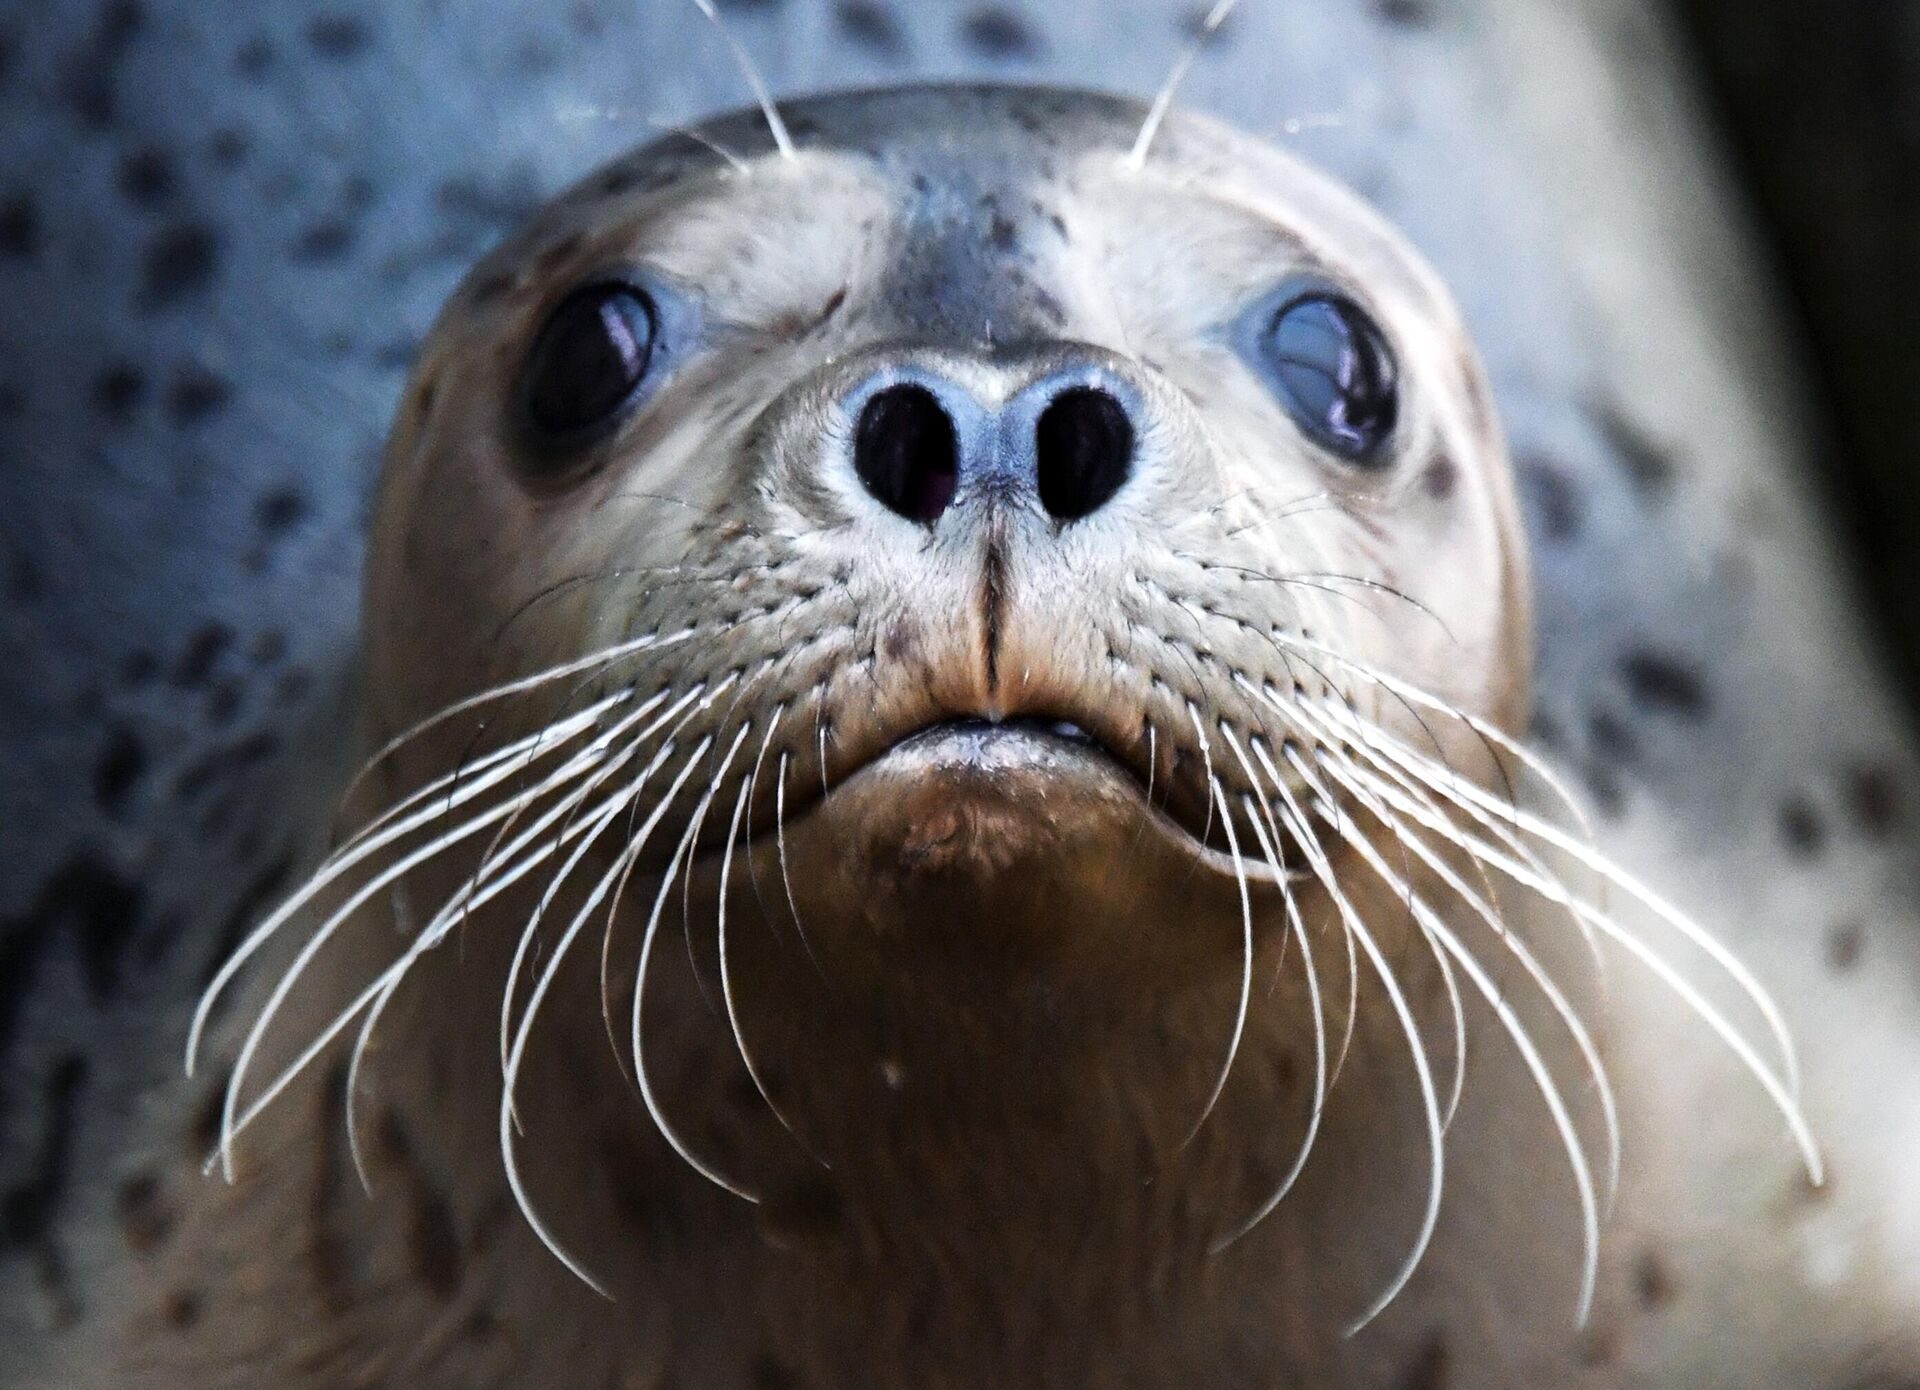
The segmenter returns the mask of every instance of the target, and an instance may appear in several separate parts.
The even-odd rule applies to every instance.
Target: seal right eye
[[[614,418],[633,396],[645,378],[655,353],[657,317],[653,302],[643,291],[622,283],[598,283],[575,290],[554,309],[538,334],[523,370],[521,401],[526,423],[546,442],[566,443]]]

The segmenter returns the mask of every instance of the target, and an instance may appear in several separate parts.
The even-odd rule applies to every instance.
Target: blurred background
[[[0,1160],[0,1306],[55,1328],[85,1315],[85,1266],[108,1256],[67,1233],[114,1197],[77,1191],[76,1171],[111,1172],[123,1118],[172,1083],[180,1003],[291,872],[346,729],[362,526],[383,433],[418,340],[464,267],[542,199],[623,147],[747,97],[722,43],[683,0],[0,0]],[[1716,805],[1761,806],[1765,852],[1818,850],[1840,822],[1890,833],[1906,754],[1895,716],[1920,686],[1920,488],[1920,0],[1246,0],[1194,68],[1184,98],[1332,168],[1401,223],[1455,285],[1488,361],[1513,442],[1539,565],[1543,643],[1539,737],[1576,768],[1603,811],[1632,805],[1620,769],[1638,764],[1655,791],[1724,785],[1745,759],[1738,731],[1676,751],[1717,694],[1732,731],[1785,706],[1831,741],[1807,746],[1808,771],[1761,768]],[[729,0],[723,13],[779,92],[963,75],[1153,92],[1204,12],[1187,0]],[[1756,684],[1748,717],[1738,661],[1792,638],[1795,671],[1839,672],[1788,694]],[[1791,571],[1795,607],[1773,608],[1766,566]],[[1770,540],[1759,560],[1721,532]]]

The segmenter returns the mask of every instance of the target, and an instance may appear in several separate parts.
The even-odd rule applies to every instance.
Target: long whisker
[[[661,883],[644,929],[637,967],[631,1023],[631,1042],[635,1076],[646,1108],[663,1137],[687,1165],[711,1182],[746,1201],[758,1203],[758,1196],[730,1181],[695,1155],[666,1116],[647,1073],[643,1041],[643,1009],[649,965],[662,916],[678,868],[690,852],[701,822],[732,757],[749,726],[745,725],[708,787],[663,872]]]
[[[1527,834],[1553,847],[1626,892],[1708,957],[1728,976],[1760,1013],[1781,1050],[1789,1094],[1797,1097],[1799,1080],[1790,1030],[1772,997],[1747,966],[1715,936],[1638,879],[1566,831],[1514,805],[1503,805],[1474,783],[1437,764],[1351,712],[1328,706],[1378,751],[1396,761],[1435,790],[1457,802],[1469,802],[1502,816]]]
[[[1279,833],[1270,802],[1261,796],[1259,805],[1268,825],[1264,830],[1254,811],[1253,797],[1243,796],[1243,806],[1269,867],[1281,889],[1289,923],[1300,940],[1303,972],[1309,993],[1313,1017],[1315,1056],[1315,1081],[1308,1123],[1293,1164],[1266,1201],[1247,1220],[1210,1246],[1210,1253],[1219,1253],[1259,1225],[1291,1191],[1305,1167],[1315,1142],[1324,1110],[1328,1084],[1328,1050],[1324,1013],[1318,977],[1312,958],[1312,947],[1292,890],[1282,869],[1276,844]]]
[[[1365,834],[1350,819],[1343,835],[1384,884],[1407,900],[1429,934],[1445,947],[1496,1014],[1528,1068],[1560,1134],[1575,1179],[1581,1211],[1585,1257],[1576,1314],[1576,1324],[1584,1326],[1591,1310],[1598,1274],[1599,1218],[1594,1184],[1581,1140],[1558,1086],[1532,1038],[1510,1004],[1479,963],[1404,877],[1394,871]],[[1332,796],[1297,753],[1288,750],[1290,764],[1329,802]],[[1348,784],[1368,805],[1373,804],[1353,783]],[[1389,817],[1381,817],[1391,827],[1395,822]]]
[[[712,23],[727,45],[759,105],[774,142],[783,158],[792,159],[796,157],[796,150],[787,127],[756,65],[718,13],[711,0],[692,0],[700,12]]]
[[[1135,172],[1144,168],[1149,150],[1166,117],[1179,87],[1206,44],[1237,5],[1238,0],[1218,0],[1201,21],[1198,31],[1185,47],[1152,104],[1127,158],[1130,166]]]
[[[1342,923],[1347,957],[1348,1000],[1342,1035],[1328,1087],[1337,1084],[1350,1050],[1357,1020],[1359,967],[1357,943],[1354,930],[1358,915],[1316,842],[1308,856],[1309,868],[1333,901]],[[1255,739],[1253,752],[1283,803],[1292,814],[1290,824],[1308,825],[1306,810],[1297,802],[1284,776],[1276,767],[1261,740]],[[1303,851],[1308,847],[1301,841]]]
[[[550,990],[575,939],[606,896],[628,857],[637,857],[711,743],[710,735],[690,754],[649,817],[612,867],[601,877],[561,937],[533,988],[504,1069],[499,1117],[499,1139],[507,1182],[525,1219],[546,1248],[580,1280],[605,1298],[612,1295],[563,1247],[537,1213],[519,1172],[513,1137],[516,1124],[513,1096],[528,1042],[541,1005]],[[582,840],[581,849],[593,843],[626,807],[621,803],[604,816]],[[634,784],[633,795],[647,774]]]
[[[708,709],[738,677],[731,675],[710,689],[704,682],[694,685],[679,700],[649,722],[645,728],[631,738],[629,745],[612,767],[616,769],[634,758],[647,740],[671,723],[662,741],[662,749],[633,786],[636,794],[649,775],[659,767],[685,726]],[[514,992],[528,952],[551,901],[577,861],[587,850],[588,842],[581,843],[571,860],[556,873],[530,916],[518,944],[503,985],[500,1024],[500,1055],[503,1072],[507,1062]]]
[[[1427,1201],[1415,1242],[1404,1263],[1379,1296],[1347,1330],[1349,1336],[1363,1329],[1392,1303],[1408,1283],[1430,1245],[1437,1225],[1444,1182],[1445,1138],[1441,1107],[1430,1063],[1415,1018],[1390,965],[1373,936],[1353,908],[1330,865],[1320,841],[1286,781],[1258,743],[1254,750],[1269,772],[1270,780],[1282,799],[1282,817],[1333,899],[1381,983],[1410,1052],[1426,1120],[1430,1161]],[[1331,806],[1323,809],[1334,831],[1345,834]]]
[[[411,955],[387,968],[362,990],[254,1100],[231,1123],[223,1116],[221,1147],[207,1165],[209,1172],[222,1155],[230,1152],[232,1140],[240,1135],[315,1061],[354,1019],[387,992],[411,964]],[[472,879],[436,916],[422,932],[422,939],[433,941],[443,938],[458,918],[463,904],[477,909],[498,897],[564,847],[585,827],[577,826],[495,873],[475,892]],[[531,841],[568,810],[565,804],[547,813],[549,818],[527,831],[516,843],[516,849]],[[238,1094],[231,1081],[228,1088],[229,1103]]]
[[[1361,780],[1398,811],[1439,834],[1545,900],[1568,907],[1641,961],[1699,1018],[1718,1035],[1774,1103],[1799,1147],[1811,1180],[1817,1185],[1823,1181],[1823,1166],[1819,1151],[1796,1098],[1745,1038],[1705,996],[1658,953],[1608,916],[1598,911],[1554,879],[1541,877],[1499,848],[1427,812],[1403,796],[1386,780],[1358,770]]]
[[[1213,770],[1207,738],[1197,710],[1189,702],[1188,713],[1200,743],[1210,795],[1220,812],[1235,871],[1241,907],[1243,930],[1243,969],[1235,1022],[1224,1063],[1197,1120],[1182,1145],[1190,1144],[1213,1111],[1225,1087],[1242,1040],[1250,1004],[1254,952],[1252,907],[1248,882],[1231,813],[1222,787]]]
[[[754,1060],[741,1023],[729,965],[727,925],[727,900],[733,856],[732,848],[752,795],[754,782],[750,777],[739,793],[727,833],[720,870],[717,916],[717,945],[722,994],[727,1018],[743,1063],[752,1082],[770,1111],[799,1147],[820,1166],[830,1169],[831,1165],[809,1145],[773,1098]],[[778,727],[781,711],[776,710],[769,721],[755,765],[756,772]]]
[[[1333,774],[1365,801],[1371,809],[1447,888],[1456,894],[1507,948],[1559,1018],[1578,1049],[1595,1086],[1605,1130],[1607,1158],[1606,1196],[1609,1207],[1617,1192],[1623,1145],[1616,1096],[1597,1043],[1566,995],[1525,941],[1509,929],[1490,899],[1477,892],[1432,848],[1376,797],[1372,797],[1352,780],[1361,774],[1348,756],[1322,745],[1315,755],[1332,766]],[[1426,809],[1438,816],[1438,806],[1407,783],[1401,789],[1426,803]],[[1366,753],[1371,762],[1379,755]]]
[[[303,885],[256,927],[228,957],[203,992],[187,1034],[186,1073],[193,1076],[208,1020],[221,995],[251,958],[306,905],[338,877],[397,840],[445,816],[525,768],[510,765],[517,756],[539,746],[542,733],[550,737],[550,749],[555,751],[592,726],[601,714],[631,695],[625,690],[555,726],[520,739],[469,767],[470,780],[456,789],[452,784],[459,774],[449,774],[417,792],[324,861]],[[417,808],[410,814],[402,814],[410,804]],[[421,800],[434,803],[419,809]]]

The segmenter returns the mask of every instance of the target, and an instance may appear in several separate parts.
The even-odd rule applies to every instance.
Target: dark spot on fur
[[[130,688],[137,688],[147,685],[157,676],[159,669],[159,660],[151,651],[142,649],[130,653],[122,662],[120,673],[121,683]]]
[[[39,1113],[43,1127],[32,1176],[0,1198],[0,1251],[44,1245],[51,1236],[73,1172],[72,1155],[77,1128],[78,1103],[88,1075],[88,1064],[83,1057],[69,1055],[54,1066],[46,1079]]]
[[[1866,935],[1864,927],[1857,921],[1847,920],[1831,926],[1826,937],[1826,960],[1835,974],[1849,973],[1857,968],[1864,951]]]
[[[199,222],[187,222],[170,227],[158,233],[149,241],[142,255],[142,274],[141,307],[152,310],[170,307],[208,287],[216,276],[219,260],[219,239],[211,228]]]
[[[1903,819],[1900,786],[1897,776],[1889,767],[1876,764],[1861,764],[1850,768],[1844,776],[1844,798],[1851,820],[1863,834],[1875,841],[1889,839],[1900,829]]]
[[[1708,692],[1699,671],[1675,655],[1651,649],[1638,649],[1621,657],[1620,667],[1633,698],[1644,707],[1690,720],[1698,720],[1707,713],[1709,706]]]
[[[210,137],[207,148],[209,155],[215,164],[224,169],[233,169],[243,162],[250,148],[250,141],[245,132],[232,128],[224,128],[217,131]]]
[[[137,1254],[146,1254],[158,1248],[168,1238],[174,1227],[176,1215],[170,1203],[165,1199],[159,1178],[149,1170],[127,1177],[120,1186],[115,1203],[117,1224],[128,1249]]]
[[[1375,7],[1381,17],[1392,24],[1413,28],[1425,28],[1432,24],[1435,18],[1433,0],[1375,0]]]
[[[1014,222],[999,211],[991,213],[987,236],[988,243],[994,250],[1004,253],[1011,253],[1018,248],[1018,231]]]
[[[997,7],[984,7],[973,11],[963,20],[961,30],[963,39],[980,54],[990,59],[1007,60],[1032,57],[1038,53],[1038,40],[1024,19],[1015,12]]]
[[[1193,5],[1184,10],[1176,19],[1176,25],[1180,32],[1191,41],[1205,40],[1210,44],[1224,45],[1231,42],[1232,33],[1236,26],[1236,16],[1230,15],[1218,25],[1210,37],[1206,33],[1205,25],[1215,6],[1211,4],[1202,3]]]
[[[1446,500],[1454,494],[1458,478],[1458,468],[1450,458],[1441,455],[1435,457],[1429,465],[1423,477],[1423,484],[1428,496],[1436,500]]]
[[[1649,501],[1662,496],[1670,489],[1676,469],[1670,453],[1614,407],[1608,406],[1599,413],[1598,423],[1606,441],[1638,492]]]
[[[192,634],[171,675],[172,684],[181,688],[191,688],[204,684],[230,647],[235,637],[233,629],[222,623],[204,624]]]
[[[355,232],[351,224],[337,219],[324,219],[310,225],[301,232],[294,242],[292,253],[299,260],[312,263],[323,263],[338,260],[353,248]]]
[[[122,727],[111,731],[105,750],[95,768],[94,789],[96,803],[108,816],[117,816],[124,807],[128,795],[143,779],[149,763],[143,744],[130,729]]]
[[[1826,840],[1825,827],[1814,804],[1805,796],[1796,794],[1783,801],[1779,810],[1779,827],[1782,840],[1795,855],[1804,858],[1817,858],[1824,848]]]
[[[1632,1279],[1635,1297],[1642,1307],[1650,1310],[1659,1308],[1671,1302],[1676,1291],[1672,1275],[1658,1253],[1652,1250],[1644,1250],[1633,1266]]]
[[[368,45],[369,33],[364,22],[355,15],[335,13],[318,16],[308,24],[305,31],[307,40],[312,49],[322,57],[338,60],[350,59],[360,54]]]
[[[173,384],[168,397],[169,413],[176,426],[187,427],[201,423],[221,410],[232,397],[232,385],[219,375],[200,367],[192,366],[183,370]]]
[[[1443,1334],[1434,1333],[1410,1366],[1400,1382],[1400,1390],[1449,1390],[1452,1384],[1449,1354]]]
[[[905,41],[896,19],[885,6],[870,0],[842,0],[836,11],[841,30],[852,40],[890,59],[904,55]]]
[[[1640,755],[1639,743],[1629,722],[1610,710],[1600,709],[1589,714],[1588,730],[1595,755],[1616,767],[1631,767],[1639,761]]]
[[[279,631],[268,631],[257,637],[249,650],[249,659],[255,666],[270,667],[279,664],[287,654],[288,646],[285,634]]]
[[[172,157],[165,149],[154,145],[144,145],[129,152],[122,158],[118,179],[119,186],[126,199],[139,206],[151,208],[164,203],[174,194],[177,183]]]
[[[140,371],[130,363],[119,362],[106,367],[95,379],[92,393],[94,404],[99,413],[115,424],[123,424],[130,420],[145,394],[145,380]]]
[[[144,22],[143,6],[135,0],[115,0],[102,8],[100,18],[89,41],[68,59],[61,85],[62,96],[85,125],[97,129],[107,127],[114,119],[119,68]]]
[[[255,513],[258,523],[264,530],[275,533],[284,532],[305,520],[309,513],[309,504],[301,492],[291,487],[278,489],[263,495],[256,505]]]
[[[31,258],[37,253],[40,242],[40,227],[37,206],[26,195],[18,195],[0,202],[0,257],[19,259]]]
[[[1528,503],[1528,512],[1537,519],[1543,539],[1551,543],[1566,543],[1579,537],[1585,521],[1585,510],[1582,498],[1571,476],[1558,463],[1534,459],[1520,461],[1517,473],[1522,492]]]
[[[97,857],[84,851],[72,855],[44,884],[24,915],[0,922],[0,1055],[5,1053],[13,1038],[24,1006],[31,995],[43,958],[63,941],[77,953],[89,991],[98,1003],[110,998],[118,987],[120,957],[143,916],[145,901],[142,888]]]
[[[244,42],[235,54],[235,68],[245,77],[256,80],[267,74],[273,67],[276,55],[276,50],[271,40],[264,36],[255,36]]]
[[[202,1298],[190,1290],[173,1290],[163,1300],[160,1311],[161,1318],[165,1325],[174,1331],[188,1331],[198,1323],[203,1311]]]

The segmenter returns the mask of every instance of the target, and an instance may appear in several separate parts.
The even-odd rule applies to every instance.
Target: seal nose
[[[875,393],[862,408],[855,433],[854,467],[866,490],[891,510],[912,521],[930,524],[944,512],[954,497],[959,475],[959,441],[953,420],[934,393],[922,385],[907,383],[887,387]]]
[[[1097,385],[1077,385],[1058,392],[1040,413],[1034,430],[1035,474],[1038,496],[1047,513],[1062,523],[1080,520],[1098,510],[1114,496],[1131,472],[1134,449],[1134,430],[1127,410],[1113,394]]]
[[[1108,372],[1080,363],[1030,378],[996,407],[987,405],[975,393],[943,375],[925,371],[864,386],[852,438],[852,466],[866,492],[898,516],[931,527],[955,502],[969,497],[1023,499],[1062,526],[1086,518],[1105,506],[1128,480],[1136,462],[1136,431],[1130,391]]]

